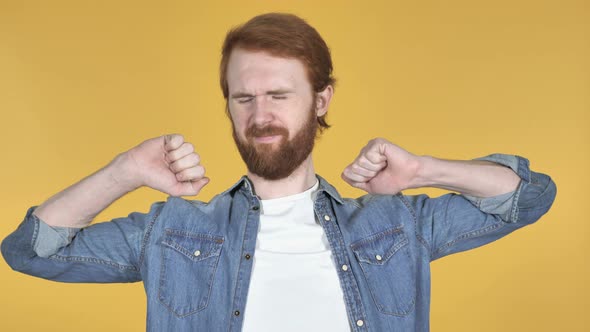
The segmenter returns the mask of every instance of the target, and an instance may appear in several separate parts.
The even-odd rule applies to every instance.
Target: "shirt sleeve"
[[[486,199],[471,197],[455,193],[450,193],[437,197],[432,198],[425,194],[415,195],[399,195],[405,201],[415,219],[416,235],[429,252],[431,261],[448,255],[478,247],[494,241],[518,229],[535,222],[548,212],[555,199],[557,190],[554,182],[549,175],[530,170],[529,160],[523,157],[500,154],[495,154],[478,159],[498,162],[513,169],[521,179],[516,191]]]
[[[518,187],[516,189],[510,192],[490,197],[483,198],[465,194],[463,196],[482,211],[487,213],[499,215],[504,220],[514,219],[513,208]],[[513,155],[495,153],[483,157],[473,159],[493,162],[512,169],[517,175],[519,171],[519,163],[529,163],[521,157]],[[529,165],[522,165],[520,177],[527,175],[525,170]]]
[[[136,282],[141,280],[140,267],[143,261],[145,245],[152,225],[157,219],[166,202],[154,202],[147,213],[133,212],[127,216],[113,219],[107,222],[98,222],[82,228],[52,227],[44,222],[33,213],[37,206],[30,207],[17,229],[7,236],[1,243],[1,253],[8,265],[14,270],[29,275],[49,280],[63,282],[108,283],[123,282]]]
[[[52,226],[39,219],[39,232],[33,247],[36,254],[40,257],[46,258],[56,253],[59,249],[68,245],[72,240],[76,234],[81,228],[57,226]]]

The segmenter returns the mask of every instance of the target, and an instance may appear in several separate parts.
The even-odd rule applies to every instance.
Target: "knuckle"
[[[193,170],[189,169],[187,170],[186,170],[182,173],[186,173],[185,174],[184,178],[187,180],[191,180],[194,179],[196,175],[194,174],[195,172]]]
[[[173,151],[171,151],[167,153],[166,157],[168,161],[168,162],[172,162],[176,161],[177,157],[176,159],[176,153]]]
[[[170,148],[176,149],[182,145],[183,141],[183,136],[179,134],[172,134],[169,143]]]
[[[360,164],[359,166],[360,160],[359,163],[356,163],[351,166],[352,170],[356,171],[360,171],[362,168]]]

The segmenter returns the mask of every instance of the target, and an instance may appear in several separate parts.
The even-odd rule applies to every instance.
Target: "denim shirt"
[[[153,203],[147,213],[132,212],[127,216],[81,228],[51,227],[32,214],[36,206],[30,207],[18,228],[2,241],[1,254],[12,269],[29,275],[60,282],[106,283],[143,281],[147,298],[147,331],[240,331],[244,317],[258,228],[260,199],[255,194],[248,178],[244,176],[236,184],[207,203],[170,196],[166,200]],[[430,281],[430,262],[444,256],[482,246],[536,221],[550,209],[556,195],[556,185],[548,175],[531,171],[527,159],[519,156],[502,154],[492,154],[478,159],[496,162],[512,169],[522,178],[515,191],[493,197],[481,198],[453,193],[431,198],[425,194],[365,195],[356,199],[342,198],[328,182],[318,175],[319,187],[314,203],[315,217],[326,233],[335,260],[351,331],[429,331]]]

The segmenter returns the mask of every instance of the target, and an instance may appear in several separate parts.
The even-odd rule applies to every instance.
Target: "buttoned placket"
[[[255,247],[259,224],[260,212],[260,201],[253,193],[247,180],[244,183],[242,194],[247,198],[249,206],[243,230],[243,237],[240,262],[237,275],[237,279],[234,294],[234,298],[232,302],[232,308],[230,308],[230,320],[229,332],[236,332],[241,331],[243,323],[244,311],[247,299],[248,292],[253,265],[253,261],[252,257],[255,253]]]
[[[344,240],[337,223],[336,217],[331,207],[330,199],[324,191],[320,190],[316,196],[314,203],[314,211],[323,228],[331,248],[332,254],[340,268],[337,272],[344,297],[346,309],[352,332],[365,332],[370,330],[365,319],[366,315],[361,299],[360,291],[352,272],[345,248]],[[255,248],[260,216],[260,201],[251,189],[249,182],[245,180],[242,193],[247,197],[249,206],[244,228],[240,263],[231,313],[229,331],[234,332],[241,331],[243,323],[243,311],[246,304],[252,269],[252,263],[251,256],[255,254]]]
[[[332,254],[335,260],[336,266],[341,266],[337,271],[340,281],[340,285],[343,291],[348,317],[352,331],[356,332],[369,331],[365,317],[365,311],[361,300],[360,291],[352,272],[348,256],[345,249],[344,239],[338,225],[336,217],[331,207],[331,202],[323,190],[317,194],[314,204],[314,211],[323,228],[331,248]]]

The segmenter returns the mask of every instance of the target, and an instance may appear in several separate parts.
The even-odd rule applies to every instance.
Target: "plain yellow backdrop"
[[[184,197],[206,201],[235,182],[246,171],[232,141],[217,77],[221,43],[228,29],[260,13],[283,10],[302,16],[322,34],[332,51],[338,85],[327,119],[334,126],[325,132],[314,152],[316,170],[348,197],[364,194],[341,181],[340,173],[370,138],[382,136],[416,154],[451,159],[470,159],[496,152],[522,155],[530,160],[532,169],[552,176],[559,190],[552,209],[536,223],[484,247],[446,257],[432,263],[431,330],[441,331],[589,331],[589,270],[586,253],[590,250],[587,193],[590,180],[590,14],[588,1],[545,1],[519,0],[377,1],[12,1],[0,0],[0,93],[1,209],[0,237],[5,238],[22,220],[27,209],[109,163],[115,155],[149,138],[168,133],[182,133],[199,151],[211,182],[198,197]],[[0,262],[0,331],[145,331],[146,302],[142,284],[72,284],[52,282],[17,273]],[[146,212],[152,201],[165,200],[168,195],[143,187],[117,201],[94,220],[98,223],[136,211]],[[444,190],[425,188],[405,191],[440,196]]]

